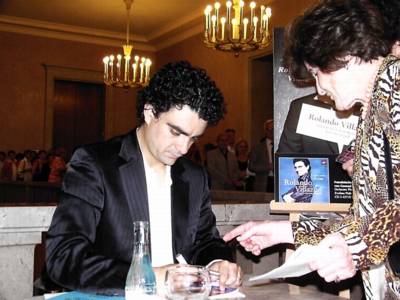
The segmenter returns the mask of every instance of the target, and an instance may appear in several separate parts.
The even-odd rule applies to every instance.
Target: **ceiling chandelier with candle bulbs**
[[[233,52],[237,57],[240,52],[250,51],[266,47],[270,44],[271,38],[269,31],[269,20],[271,16],[271,9],[262,5],[258,7],[254,0],[247,5],[244,1],[235,0],[226,2],[224,7],[220,2],[215,2],[213,6],[209,5],[204,9],[205,20],[204,43],[209,47],[217,50]]]
[[[139,88],[148,84],[150,73],[150,67],[152,63],[150,59],[136,55],[132,59],[131,52],[133,47],[130,41],[129,35],[130,27],[130,10],[133,0],[124,0],[126,6],[127,14],[126,39],[126,44],[122,46],[123,50],[123,55],[119,54],[115,55],[112,54],[103,58],[104,72],[104,84],[111,86],[129,88]]]

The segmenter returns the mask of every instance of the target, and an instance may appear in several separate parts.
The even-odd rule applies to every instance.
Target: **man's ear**
[[[153,120],[155,116],[154,115],[153,110],[153,106],[150,104],[145,104],[144,106],[144,110],[143,112],[144,116],[144,120],[146,124],[149,124],[151,120]]]

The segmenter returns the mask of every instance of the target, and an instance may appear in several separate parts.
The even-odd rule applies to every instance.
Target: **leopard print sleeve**
[[[320,223],[313,221],[307,221],[297,222],[292,225],[296,246],[303,244],[317,244],[328,234],[336,232],[341,233],[348,245],[354,261],[359,269],[364,270],[385,260],[389,249],[392,244],[400,239],[400,188],[400,61],[394,57],[388,57],[382,65],[371,102],[371,111],[360,123],[357,129],[356,150],[356,157],[354,165],[353,188],[353,204],[349,216],[337,222]],[[384,149],[383,148],[383,131],[387,136],[390,144],[393,168],[395,200],[388,200]]]
[[[357,234],[362,224],[362,220],[355,220],[352,216],[352,214],[350,214],[345,217],[341,219],[329,220],[323,222],[315,220],[303,220],[299,222],[293,222],[292,225],[293,235],[294,233],[295,248],[303,244],[317,245],[326,235],[338,232],[342,234],[345,238],[352,235]]]
[[[384,261],[391,245],[400,239],[400,214],[400,200],[391,200],[384,203],[384,205],[376,210],[367,223],[360,242],[357,247],[359,251],[356,251],[356,247],[349,247],[352,249],[353,259],[361,270],[367,269],[372,265],[376,265]]]
[[[390,247],[393,243],[400,239],[400,204],[400,200],[395,201],[387,201],[372,214],[374,215],[361,218],[354,218],[351,214],[339,221],[333,222],[316,222],[315,220],[309,221],[293,222],[292,227],[295,239],[295,246],[297,247],[303,244],[317,245],[326,235],[340,232],[348,245],[354,261],[358,269],[362,270],[367,269],[372,265],[378,264],[385,260]]]
[[[397,60],[394,64],[390,66],[387,70],[382,76],[384,80],[385,85],[383,90],[387,95],[388,103],[388,107],[390,115],[390,119],[392,127],[395,131],[400,131],[400,60]],[[399,150],[398,148],[394,150]]]

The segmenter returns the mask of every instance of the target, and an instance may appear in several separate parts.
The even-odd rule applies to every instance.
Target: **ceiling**
[[[126,35],[126,8],[124,0],[0,0],[0,31],[19,33],[105,45],[120,46]],[[134,0],[130,12],[130,36],[134,43],[136,49],[155,51],[179,42],[203,31],[204,10],[207,5],[213,3],[217,0]],[[258,0],[259,4],[267,4],[272,0]],[[226,1],[222,0],[222,4]]]
[[[82,31],[110,32],[114,33],[118,32],[123,36],[126,31],[126,8],[123,0],[0,0],[0,21],[5,20],[9,23],[23,23],[38,27],[42,26],[47,27],[61,26],[69,30]],[[134,0],[130,11],[131,31],[138,40],[149,41],[184,25],[196,21],[200,24],[203,16],[203,12],[206,5],[213,2],[212,0]]]

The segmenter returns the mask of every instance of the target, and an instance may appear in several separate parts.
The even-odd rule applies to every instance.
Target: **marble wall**
[[[34,246],[41,243],[41,232],[46,231],[50,223],[55,207],[49,206],[47,207],[0,207],[0,300],[26,299],[32,296],[33,286]],[[261,204],[213,204],[213,210],[216,216],[218,229],[222,235],[235,226],[247,221],[252,220],[278,219],[287,218],[287,216],[275,216],[270,214],[268,202]],[[259,274],[278,266],[278,251],[269,252],[261,258],[254,257],[237,250],[237,260],[246,274]]]

